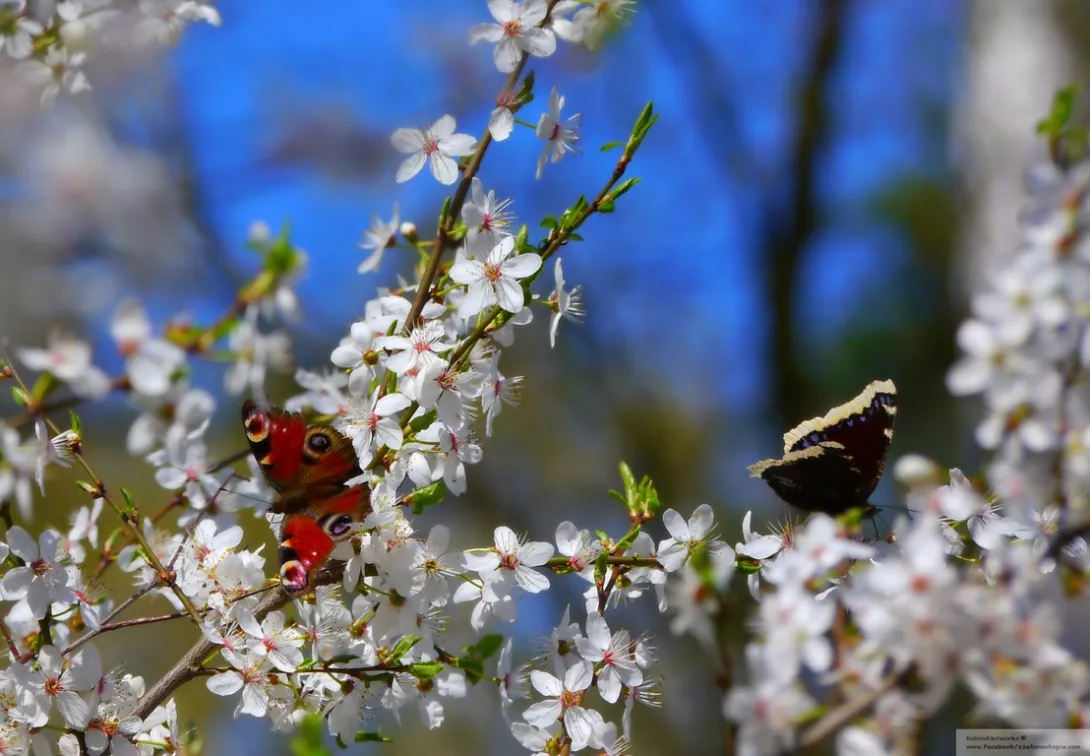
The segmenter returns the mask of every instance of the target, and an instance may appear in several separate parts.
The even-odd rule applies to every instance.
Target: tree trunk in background
[[[1076,81],[1076,60],[1057,16],[1058,4],[1016,1],[974,0],[961,96],[955,97],[956,119],[955,155],[959,157],[966,186],[967,205],[960,248],[960,263],[953,266],[956,283],[966,297],[979,288],[995,257],[1009,256],[1018,244],[1017,215],[1025,200],[1023,176],[1028,165],[1045,157],[1044,145],[1035,135],[1035,123],[1048,112],[1053,95],[1060,88]]]
[[[822,0],[816,10],[814,43],[809,64],[799,77],[796,122],[785,179],[787,194],[780,202],[774,195],[767,204],[763,225],[762,258],[765,268],[766,299],[770,314],[770,406],[774,414],[779,413],[780,425],[786,427],[800,420],[813,407],[806,399],[807,383],[797,341],[797,295],[799,270],[803,255],[820,224],[816,186],[818,162],[825,153],[829,140],[828,84],[842,53],[844,24],[848,5],[847,0]]]

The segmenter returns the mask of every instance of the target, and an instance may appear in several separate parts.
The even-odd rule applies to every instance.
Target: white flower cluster
[[[1090,512],[1087,484],[1090,480],[1090,396],[1083,378],[1090,363],[1090,333],[1086,308],[1090,301],[1090,162],[1063,167],[1044,162],[1031,170],[1027,179],[1032,199],[1021,216],[1022,242],[1016,253],[1002,260],[989,287],[972,298],[972,316],[958,330],[958,342],[964,355],[948,374],[948,386],[955,395],[982,395],[987,412],[975,435],[980,446],[994,453],[988,477],[1008,508],[1019,506],[1029,528],[1041,518],[1056,519],[1060,512],[1034,506],[1058,495],[1066,499],[1068,514]],[[1051,462],[1060,460],[1061,479],[1056,481]]]
[[[201,22],[219,25],[220,17],[217,10],[204,0],[141,0],[134,2],[111,0],[17,0],[0,5],[0,77],[10,68],[13,74],[12,82],[38,93],[43,104],[51,103],[62,92],[77,94],[92,88],[85,70],[90,59],[119,53],[129,55],[134,49],[175,44],[188,23]]]

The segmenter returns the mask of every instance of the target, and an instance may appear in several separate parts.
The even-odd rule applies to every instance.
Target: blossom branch
[[[166,570],[136,523],[138,516],[119,506],[107,491],[103,482],[96,474],[79,450],[72,450],[72,456],[95,482],[90,487],[95,498],[101,498],[108,503],[122,521],[130,534],[143,548],[145,557],[156,572],[158,579],[161,584],[169,587],[196,623],[200,624],[200,616],[198,610],[175,582],[173,574]],[[30,393],[16,370],[11,366],[12,375],[24,392]],[[53,433],[59,435],[61,429],[49,418],[45,416],[44,421]]]
[[[848,724],[851,720],[867,711],[886,693],[906,681],[913,671],[910,667],[901,673],[890,675],[875,688],[867,693],[848,701],[825,715],[801,736],[798,744],[800,748],[807,748],[816,745]]]
[[[417,323],[425,305],[431,295],[431,288],[439,270],[444,252],[451,232],[461,211],[475,176],[492,141],[491,131],[486,128],[474,152],[464,170],[463,175],[450,203],[441,217],[428,264],[422,275],[409,313],[404,321],[406,330],[411,330]],[[513,91],[529,58],[529,53],[523,51],[518,62],[505,81],[500,97]],[[560,0],[549,0],[543,25],[547,23],[553,8]],[[514,103],[511,108],[512,112],[516,111],[521,105]]]

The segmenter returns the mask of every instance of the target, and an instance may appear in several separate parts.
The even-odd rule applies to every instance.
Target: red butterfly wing
[[[307,425],[301,414],[288,412],[275,408],[265,412],[249,400],[243,407],[242,416],[251,449],[269,483],[280,493],[280,498],[270,506],[270,512],[287,514],[280,536],[281,582],[290,593],[304,592],[328,560],[337,542],[351,536],[354,524],[363,520],[371,512],[369,487],[362,485],[346,488],[344,484],[361,473],[356,455],[350,441],[330,425]]]

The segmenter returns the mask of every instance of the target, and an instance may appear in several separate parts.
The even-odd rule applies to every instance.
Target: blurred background
[[[542,313],[503,359],[506,375],[525,375],[520,408],[504,411],[463,496],[428,512],[420,525],[449,524],[457,548],[487,544],[498,523],[549,541],[560,520],[623,534],[625,513],[607,497],[620,459],[653,478],[666,505],[687,513],[705,501],[714,507],[726,541],[740,540],[740,517],[752,509],[756,526],[784,519],[785,508],[745,467],[778,452],[783,430],[852,396],[875,377],[895,380],[901,405],[891,459],[913,450],[974,472],[979,461],[969,435],[975,408],[947,397],[943,375],[955,356],[954,331],[993,260],[1014,250],[1024,168],[1045,153],[1033,132],[1058,87],[1085,82],[1090,55],[1090,4],[1076,0],[883,0],[765,0],[761,3],[640,0],[631,24],[596,53],[562,44],[554,57],[533,61],[538,97],[519,117],[535,123],[554,84],[583,117],[583,151],[532,179],[540,142],[524,127],[492,150],[480,175],[530,228],[602,186],[618,154],[597,149],[624,136],[648,99],[662,115],[629,173],[643,179],[610,216],[594,217],[562,256],[568,282],[585,285],[586,323],[564,326],[551,352]],[[502,82],[487,46],[469,47],[467,29],[490,18],[483,0],[337,3],[223,0],[221,28],[194,24],[169,56],[102,62],[91,94],[41,117],[0,120],[0,331],[15,345],[39,345],[59,326],[93,340],[98,364],[115,374],[121,367],[106,328],[119,300],[138,295],[158,326],[181,311],[210,322],[260,263],[244,243],[251,222],[288,223],[311,263],[299,287],[303,316],[293,330],[295,364],[319,368],[378,287],[395,285],[413,262],[388,251],[379,272],[357,277],[359,235],[375,212],[388,219],[394,206],[429,234],[445,191],[426,174],[397,186],[389,133],[452,113],[463,132],[480,135]],[[721,698],[698,646],[672,637],[650,600],[622,609],[611,623],[652,630],[661,651],[662,709],[637,711],[635,754],[723,752]],[[378,721],[396,744],[353,748],[393,754],[516,753],[492,690],[484,685],[450,708],[444,728],[428,732],[406,710],[403,728]],[[154,485],[151,466],[125,456],[123,438],[136,413],[121,397],[83,410],[90,456],[110,483],[127,485],[152,509],[169,495]],[[179,711],[202,731],[207,753],[289,753],[287,742],[196,683],[180,696]],[[190,630],[111,636],[103,652],[151,681],[174,661]],[[547,634],[583,585],[572,578],[545,595],[522,598],[516,637]],[[244,447],[235,398],[222,395],[222,365],[198,372],[195,382],[221,397],[213,443],[224,453]],[[956,699],[924,735],[925,752],[942,753],[964,704]],[[61,477],[38,517],[61,526],[78,500]],[[740,579],[725,643],[736,660],[748,602]],[[274,402],[296,393],[288,374],[268,382]],[[897,507],[899,493],[885,480],[873,501]],[[267,529],[253,522],[250,537],[273,544]]]

